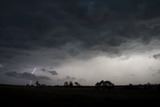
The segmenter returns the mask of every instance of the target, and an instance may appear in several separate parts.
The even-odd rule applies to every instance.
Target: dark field
[[[135,105],[135,106],[142,105],[159,105],[160,99],[160,90],[156,89],[120,89],[116,88],[111,90],[103,89],[99,90],[92,88],[94,87],[88,88],[90,87],[77,88],[55,87],[36,87],[16,86],[0,86],[0,98],[1,104],[6,104],[3,106],[22,106],[20,107],[27,106],[39,106],[37,105],[44,106],[54,106],[58,107],[59,106],[73,107],[98,106],[96,107],[102,106],[106,106],[104,107],[110,106],[119,105],[117,106],[124,105],[132,106]]]

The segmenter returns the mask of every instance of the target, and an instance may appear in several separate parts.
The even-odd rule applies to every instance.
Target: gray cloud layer
[[[44,76],[36,76],[35,74],[31,74],[26,72],[22,73],[12,72],[7,72],[6,75],[17,78],[25,79],[30,80],[36,80],[34,81],[41,80],[52,80],[48,77]]]
[[[135,54],[138,52],[143,52],[156,49],[159,45],[160,37],[160,7],[159,9],[160,1],[158,0],[33,0],[1,0],[0,3],[0,59],[0,65],[6,65],[0,70],[2,71],[9,72],[14,70],[19,71],[25,70],[25,68],[32,68],[36,66],[44,66],[42,67],[50,66],[54,67],[56,66],[63,65],[64,62],[67,63],[66,59],[72,59],[74,56],[78,59],[90,59],[96,55],[104,55],[109,56],[111,54],[119,56],[130,53]],[[12,72],[15,75],[12,76],[32,75],[21,73],[22,74]],[[57,75],[57,72],[53,70],[50,70],[49,73],[53,75]],[[152,56],[155,58],[159,57],[159,55]],[[156,42],[153,40],[157,40]]]
[[[18,0],[14,1],[10,0],[2,0],[1,13],[2,13],[0,18],[1,22],[1,39],[0,46],[8,48],[29,49],[33,49],[44,46],[45,47],[57,47],[62,46],[69,42],[72,43],[81,42],[84,48],[91,49],[96,46],[99,45],[99,46],[104,45],[108,48],[108,46],[118,46],[122,43],[127,42],[128,39],[134,39],[141,38],[145,42],[149,41],[154,36],[158,38],[159,31],[157,30],[159,27],[158,22],[155,29],[149,28],[146,24],[152,20],[159,20],[159,13],[160,11],[159,6],[160,2],[157,0],[149,1],[151,0],[120,0],[122,1],[116,0],[69,0],[71,1],[65,0],[49,0],[45,1],[41,0],[40,1],[22,0],[24,1]],[[149,24],[154,27],[155,22]],[[152,34],[152,37],[149,35]]]
[[[124,50],[124,48],[116,48],[124,44],[133,41],[138,40],[143,43],[147,44],[154,39],[159,39],[160,18],[159,15],[160,10],[159,6],[160,2],[159,0],[140,0],[142,1],[136,0],[76,0],[45,0],[47,1],[39,0],[14,0],[16,1],[8,0],[2,0],[0,8],[1,12],[0,41],[0,59],[8,62],[8,59],[11,59],[17,56],[22,56],[29,57],[32,50],[38,50],[42,48],[55,48],[59,50],[64,50],[59,54],[66,53],[73,56],[83,52],[97,50],[102,51],[106,51],[112,53],[118,53]],[[66,57],[65,54],[61,56]]]

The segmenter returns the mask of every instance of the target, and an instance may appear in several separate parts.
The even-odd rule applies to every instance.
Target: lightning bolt
[[[33,75],[34,73],[35,72],[37,68],[35,67],[32,72]]]
[[[35,70],[38,68],[34,67],[33,72],[32,70],[31,74],[35,74],[33,73],[37,71]],[[32,80],[30,80],[30,85],[32,85]]]

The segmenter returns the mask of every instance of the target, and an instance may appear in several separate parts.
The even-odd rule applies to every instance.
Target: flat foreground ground
[[[156,89],[145,89],[147,90],[141,89],[137,90],[129,89],[114,89],[110,90],[104,89],[99,90],[92,88],[67,88],[63,87],[59,88],[47,87],[36,87],[16,86],[0,86],[0,100],[1,104],[5,104],[5,106],[21,106],[19,107],[28,106],[35,106],[33,105],[40,106],[54,106],[59,107],[57,106],[76,107],[95,106],[99,107],[106,106],[104,107],[119,105],[117,106],[124,105],[130,106],[147,105],[158,105],[160,101],[160,90]]]

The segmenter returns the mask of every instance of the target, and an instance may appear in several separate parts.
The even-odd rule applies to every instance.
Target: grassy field
[[[67,88],[63,87],[58,88],[48,87],[36,87],[16,86],[0,86],[0,98],[1,104],[3,104],[11,106],[21,106],[21,107],[25,106],[29,106],[33,105],[52,106],[52,107],[56,105],[56,107],[61,106],[77,107],[94,106],[98,106],[96,107],[102,106],[100,107],[105,106],[105,107],[113,105],[126,105],[130,106],[136,105],[134,106],[141,105],[155,105],[159,104],[160,96],[160,92],[158,89],[138,90],[121,89],[105,90],[99,90],[92,88]]]

